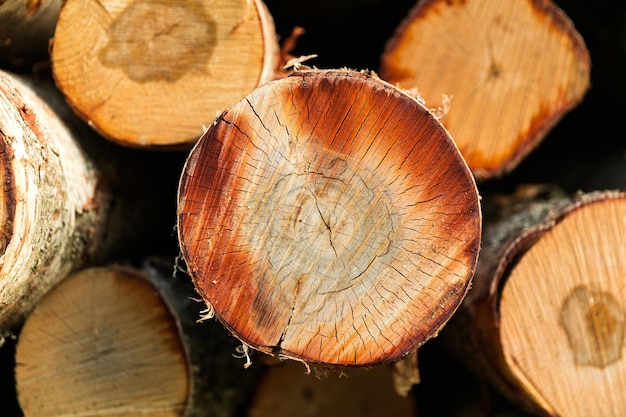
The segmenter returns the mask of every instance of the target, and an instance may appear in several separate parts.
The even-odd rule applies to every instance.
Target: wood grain
[[[64,3],[56,29],[51,56],[54,78],[72,107],[99,132],[115,142],[136,147],[159,146],[191,147],[209,123],[223,110],[233,105],[258,85],[273,78],[278,56],[278,48],[271,17],[261,1],[232,0],[217,2],[195,0],[186,2],[139,0],[71,0]]]
[[[509,172],[540,142],[548,131],[571,109],[581,101],[590,84],[590,58],[584,42],[565,13],[549,0],[461,1],[437,0],[422,0],[416,5],[389,41],[381,60],[380,74],[383,79],[407,89],[417,89],[430,107],[442,105],[442,95],[451,96],[449,110],[442,121],[456,142],[474,174],[481,178],[492,178]]]
[[[197,289],[227,327],[245,343],[264,352],[315,362],[355,365],[379,363],[400,358],[437,333],[457,307],[469,287],[478,252],[481,219],[475,182],[454,144],[439,122],[415,99],[375,77],[360,72],[338,71],[305,71],[261,87],[224,114],[205,133],[189,157],[179,187],[179,240]]]

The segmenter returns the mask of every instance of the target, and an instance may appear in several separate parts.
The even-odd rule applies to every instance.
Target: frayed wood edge
[[[453,97],[452,95],[442,94],[442,98],[441,105],[435,108],[428,108],[431,114],[438,120],[440,120],[447,115],[450,109],[451,105],[451,101]]]
[[[412,97],[418,101],[422,105],[427,108],[432,115],[438,120],[440,120],[446,116],[449,112],[451,107],[451,101],[453,97],[452,95],[442,94],[441,104],[436,107],[428,107],[426,101],[421,95],[418,89],[415,87],[410,89],[403,89],[404,92]]]
[[[249,345],[239,339],[241,343],[241,345],[236,348],[236,354],[233,354],[233,357],[240,359],[246,358],[246,362],[243,364],[244,369],[248,369],[252,364],[251,357],[251,349]]]
[[[206,309],[200,311],[200,318],[196,320],[196,323],[201,323],[205,321],[209,320],[215,317],[215,312],[214,308],[210,303],[206,302]],[[200,301],[202,300],[197,300]]]
[[[173,280],[178,278],[178,272],[182,272],[183,274],[190,275],[187,269],[186,268],[186,264],[184,267],[180,261],[184,261],[182,254],[183,253],[179,253],[174,259],[174,263],[173,267],[172,276]]]
[[[291,360],[296,361],[301,363],[305,366],[306,370],[305,374],[310,376],[311,372],[311,369],[308,363],[302,359],[283,354],[279,354],[278,356],[280,360]]]
[[[13,333],[10,331],[6,331],[4,332],[0,332],[0,348],[2,348],[8,339],[9,340],[17,340],[17,335]]]
[[[310,54],[292,58],[286,61],[282,69],[288,72],[305,70],[313,68],[303,64],[305,62],[318,57],[318,54]]]

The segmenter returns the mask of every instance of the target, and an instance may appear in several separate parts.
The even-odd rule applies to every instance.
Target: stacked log
[[[319,372],[314,376],[306,375],[301,364],[286,362],[271,367],[260,380],[248,412],[248,417],[264,417],[270,415],[277,417],[288,417],[296,415],[337,417],[374,417],[383,416],[410,417],[415,416],[417,411],[412,398],[397,395],[392,386],[392,367],[381,365],[368,369],[345,369],[340,372],[329,370]],[[290,387],[291,395],[285,397],[285,387]]]
[[[0,330],[4,334],[20,323],[45,293],[71,271],[79,267],[103,248],[106,225],[109,221],[111,197],[101,180],[98,169],[83,151],[69,129],[29,86],[7,73],[0,73],[0,145],[1,149],[0,174],[3,186],[0,215],[2,228],[0,249],[2,257],[0,268]]]
[[[626,274],[626,195],[622,192],[596,192],[573,197],[523,198],[519,195],[501,200],[486,217],[483,255],[479,261],[472,291],[465,300],[451,331],[446,333],[448,345],[461,354],[477,372],[485,376],[511,398],[541,415],[558,416],[618,416],[626,412],[626,398],[621,388],[626,380],[626,362],[623,357],[626,319],[623,291]]]
[[[271,16],[261,0],[232,0],[213,2],[202,0],[180,3],[145,0],[131,1],[95,1],[69,0],[63,4],[53,41],[51,56],[53,73],[57,84],[75,111],[104,136],[120,144],[137,147],[190,147],[203,132],[203,126],[209,125],[218,113],[233,105],[255,87],[273,78],[278,64],[278,47]]]
[[[203,305],[193,299],[195,293],[189,280],[171,277],[171,265],[155,259],[141,269],[119,266],[112,266],[84,269],[70,276],[47,295],[28,318],[21,332],[16,350],[16,377],[18,396],[22,410],[28,416],[112,415],[123,416],[230,416],[240,410],[257,375],[255,371],[245,372],[232,358],[228,345],[234,352],[233,339],[225,335],[219,326],[196,323]]]
[[[625,163],[622,144],[606,150],[620,107],[593,96],[579,110],[584,117],[567,118],[568,132],[551,129],[582,100],[590,84],[590,58],[585,44],[566,14],[548,0],[466,1],[423,0],[418,3],[386,45],[378,72],[309,69],[297,58],[282,66],[301,29],[277,48],[272,19],[260,0],[217,2],[86,1],[40,2],[0,1],[0,65],[46,77],[46,58],[57,89],[42,88],[41,80],[0,73],[0,178],[5,187],[0,202],[0,336],[13,338],[0,351],[0,389],[28,415],[260,415],[301,412],[349,415],[525,415],[512,403],[543,416],[625,415],[624,331]],[[382,45],[392,28],[365,24],[364,11],[409,7],[378,1],[349,0],[319,5],[268,0],[269,9],[304,11],[317,20],[330,10],[350,19],[339,19],[368,45],[343,53],[339,38],[323,46],[335,48],[333,68],[365,52],[363,63],[380,57],[374,38]],[[181,250],[191,276],[170,277],[174,262],[137,266],[137,259],[167,240],[174,243],[164,251],[172,258]],[[619,190],[552,194],[552,188],[527,187],[511,197],[501,193],[521,184],[530,167],[534,180],[568,178],[568,188]],[[541,162],[552,156],[549,168],[529,154],[549,134],[556,133]],[[478,375],[457,377],[462,370],[438,349],[446,346]],[[50,57],[42,52],[61,11]],[[498,411],[489,383],[509,399]],[[320,39],[319,28],[307,28],[306,40]],[[286,35],[301,21],[279,22]],[[596,63],[598,38],[588,41]],[[592,94],[605,81],[596,74]],[[112,267],[111,258],[132,266]],[[1,408],[16,416],[10,401]],[[442,384],[433,392],[433,374]],[[619,53],[610,63],[620,69]],[[323,52],[299,48],[302,54]]]
[[[168,250],[164,236],[168,236],[173,226],[173,205],[163,199],[165,192],[175,193],[175,180],[181,159],[179,155],[153,155],[141,154],[117,147],[94,134],[65,104],[62,97],[49,80],[35,80],[0,72],[0,142],[3,150],[0,164],[4,188],[1,200],[2,235],[0,275],[0,335],[6,336],[18,328],[25,316],[47,292],[72,271],[90,264],[101,264],[115,258],[145,256],[139,252]],[[174,239],[169,245],[175,247]]]
[[[382,57],[380,72],[382,78],[403,88],[417,90],[429,106],[443,109],[442,121],[456,142],[474,174],[479,178],[488,179],[510,172],[544,137],[564,115],[581,101],[589,86],[590,58],[583,40],[567,16],[549,0],[468,1],[422,0],[416,5],[389,41]]]

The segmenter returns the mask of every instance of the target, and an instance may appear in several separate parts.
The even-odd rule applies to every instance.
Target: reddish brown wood
[[[301,71],[285,79],[266,84],[217,119],[190,154],[179,187],[178,227],[180,244],[197,289],[222,322],[247,345],[265,352],[313,362],[348,365],[364,365],[396,360],[434,336],[454,312],[469,287],[479,247],[481,214],[474,179],[449,136],[439,123],[418,101],[391,85],[365,73],[338,71]]]

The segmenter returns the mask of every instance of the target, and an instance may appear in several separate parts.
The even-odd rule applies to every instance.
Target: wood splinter
[[[300,72],[260,87],[216,120],[190,154],[181,179],[178,200],[178,230],[182,251],[197,290],[228,329],[248,346],[270,354],[330,365],[369,365],[400,359],[438,333],[456,309],[468,290],[479,248],[481,221],[478,193],[472,176],[451,138],[431,113],[412,97],[376,77],[348,70]]]

